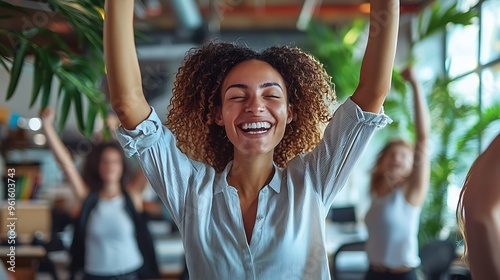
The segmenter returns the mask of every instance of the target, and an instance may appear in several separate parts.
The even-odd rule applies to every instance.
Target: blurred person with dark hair
[[[142,172],[136,172],[133,178],[126,178],[130,174],[123,151],[117,142],[102,142],[94,146],[85,161],[82,175],[78,170],[73,161],[69,151],[59,137],[53,126],[54,114],[52,108],[47,108],[40,114],[43,124],[43,130],[46,136],[48,145],[69,182],[76,197],[81,203],[81,209],[75,224],[73,241],[70,250],[72,258],[70,268],[73,278],[80,270],[84,271],[84,280],[127,279],[133,279],[154,278],[159,276],[154,246],[143,215],[143,200],[142,193],[147,184],[147,180]]]

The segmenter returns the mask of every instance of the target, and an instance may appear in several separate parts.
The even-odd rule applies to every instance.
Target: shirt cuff
[[[160,129],[163,125],[153,107],[151,107],[151,112],[147,119],[143,121],[132,130],[125,129],[124,127],[120,126],[115,130],[117,139],[121,145],[124,150],[125,155],[128,157],[135,155],[139,155],[143,152],[149,148],[159,139],[160,135]]]
[[[346,112],[348,112],[351,114],[355,114],[354,117],[360,122],[365,123],[369,125],[376,126],[376,128],[382,128],[394,121],[384,113],[384,108],[382,107],[379,113],[367,112],[364,111],[349,97],[342,106]]]

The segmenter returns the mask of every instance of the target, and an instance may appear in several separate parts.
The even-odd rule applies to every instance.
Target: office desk
[[[327,252],[329,256],[333,256],[334,253],[338,250],[341,245],[348,243],[367,240],[368,236],[368,232],[366,227],[364,223],[350,224],[342,224],[334,223],[327,221],[326,223],[325,232]]]
[[[11,251],[9,246],[0,246],[0,258],[4,265],[7,270],[11,267],[15,268],[15,272],[9,271],[7,272],[14,275],[16,279],[30,280],[35,279],[38,268],[39,262],[47,257],[46,249],[42,246],[23,245],[19,245],[15,247],[15,259],[12,259],[9,255]],[[12,260],[14,260],[14,263],[8,263]]]
[[[184,249],[181,237],[179,233],[176,233],[167,235],[163,237],[159,238],[155,238],[154,242],[159,265],[160,269],[160,273],[163,278],[172,279],[178,279],[182,274],[184,270],[185,263],[184,254]]]

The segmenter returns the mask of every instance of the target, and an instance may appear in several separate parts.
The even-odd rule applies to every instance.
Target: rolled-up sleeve
[[[349,98],[338,109],[335,114],[344,115],[344,118],[353,119],[357,123],[362,123],[365,125],[373,127],[375,129],[379,129],[384,127],[388,124],[392,123],[392,119],[390,119],[386,114],[385,116],[383,108],[381,110],[378,114],[370,112],[366,112],[361,109],[358,105]],[[348,127],[339,127],[340,131],[345,129]],[[334,125],[338,126],[339,124]],[[340,125],[342,126],[342,122]],[[343,126],[349,126],[348,125]]]
[[[153,107],[151,112],[147,119],[142,122],[133,130],[128,130],[119,125],[116,131],[117,139],[123,148],[126,156],[131,158],[134,154],[138,156],[143,153],[146,149],[150,148],[153,144],[157,142],[161,134],[157,131],[162,128],[162,124],[155,111]]]

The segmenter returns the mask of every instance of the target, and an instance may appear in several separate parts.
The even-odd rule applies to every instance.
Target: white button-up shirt
[[[329,279],[330,275],[325,244],[325,219],[335,195],[342,189],[351,171],[375,130],[392,121],[386,115],[364,112],[349,99],[336,110],[332,120],[325,130],[323,139],[313,151],[296,157],[290,161],[284,169],[276,167],[271,182],[259,191],[257,213],[251,240],[247,242],[237,190],[228,184],[227,178],[232,162],[228,164],[223,172],[218,173],[209,165],[190,159],[178,149],[173,135],[162,123],[153,110],[149,117],[133,130],[127,130],[120,126],[117,131],[118,138],[128,156],[136,155],[150,183],[170,212],[182,235],[190,279],[284,279],[288,280],[303,279]]]

